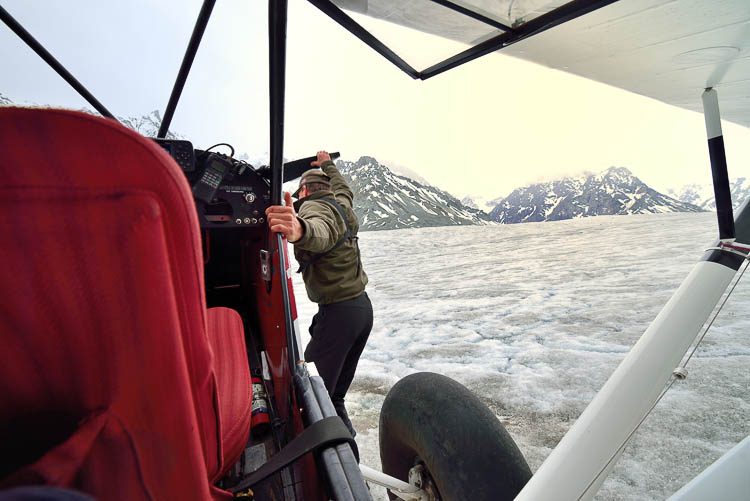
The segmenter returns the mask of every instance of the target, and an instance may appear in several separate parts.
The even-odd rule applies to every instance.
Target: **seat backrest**
[[[216,385],[211,352],[206,334],[206,315],[199,227],[190,188],[178,166],[158,145],[113,121],[73,111],[42,109],[0,108],[0,345],[0,443],[3,447],[0,487],[20,483],[41,483],[76,488],[107,499],[209,499],[210,481],[220,467]]]

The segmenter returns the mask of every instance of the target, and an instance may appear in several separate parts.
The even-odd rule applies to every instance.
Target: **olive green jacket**
[[[332,161],[326,161],[320,167],[331,179],[331,189],[318,191],[296,202],[297,217],[303,228],[303,237],[294,243],[294,255],[300,263],[308,262],[314,255],[328,251],[346,234],[346,225],[339,212],[332,204],[320,201],[322,199],[336,200],[343,208],[353,234],[358,234],[359,222],[353,210],[353,194],[345,180]],[[356,240],[347,239],[344,243],[330,253],[318,259],[313,263],[305,267],[302,273],[308,296],[311,301],[321,304],[335,303],[359,296],[365,289],[368,279],[359,259]]]

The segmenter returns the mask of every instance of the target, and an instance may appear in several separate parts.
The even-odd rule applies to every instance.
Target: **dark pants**
[[[315,363],[317,370],[323,380],[338,414],[352,433],[356,435],[348,416],[344,403],[344,398],[354,377],[359,358],[364,348],[373,324],[373,315],[372,304],[364,291],[359,297],[345,301],[319,306],[319,312],[313,316],[310,332],[312,338],[305,351],[305,360]]]

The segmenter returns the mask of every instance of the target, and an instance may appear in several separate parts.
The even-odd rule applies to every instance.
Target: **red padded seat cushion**
[[[228,308],[216,307],[207,310],[207,331],[216,362],[216,372],[219,400],[219,421],[221,425],[221,445],[224,468],[228,468],[236,462],[244,448],[249,436],[252,401],[252,384],[248,365],[242,320],[236,311]]]
[[[227,326],[233,334],[207,331],[199,228],[190,189],[177,164],[156,144],[109,119],[63,110],[0,108],[0,286],[4,296],[0,304],[0,337],[3,355],[0,370],[0,442],[4,446],[0,486],[42,483],[78,489],[104,499],[207,499],[227,496],[210,484],[228,467],[223,449],[235,454],[237,444],[223,436],[220,415],[229,416],[228,435],[243,443],[239,415],[250,399],[232,386],[249,388],[246,365],[243,371],[236,351],[244,354],[241,324],[231,313],[217,313],[217,328]],[[231,398],[219,398],[217,385],[230,387]]]

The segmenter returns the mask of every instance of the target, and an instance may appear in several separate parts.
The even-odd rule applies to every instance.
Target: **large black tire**
[[[405,481],[411,468],[418,462],[423,462],[443,501],[475,500],[513,500],[533,474],[518,447],[497,418],[480,400],[465,387],[449,378],[433,373],[416,373],[402,379],[389,391],[381,410],[379,430],[381,460],[384,473]]]

